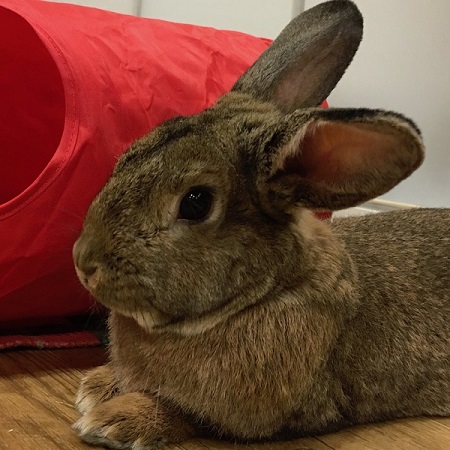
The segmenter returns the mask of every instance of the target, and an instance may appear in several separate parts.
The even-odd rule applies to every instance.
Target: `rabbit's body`
[[[76,405],[82,416],[75,426],[85,441],[122,449],[149,450],[167,441],[180,442],[196,434],[222,435],[242,439],[269,439],[291,434],[320,433],[352,424],[422,414],[450,415],[450,279],[450,210],[417,210],[333,221],[332,227],[318,220],[308,210],[344,209],[385,193],[417,169],[423,161],[423,145],[418,127],[403,115],[379,110],[316,108],[330,92],[350,62],[362,36],[362,17],[353,3],[343,0],[323,3],[296,18],[215,106],[196,116],[168,121],[132,145],[119,161],[110,180],[90,206],[81,235],[74,247],[74,260],[79,279],[96,298],[110,308],[111,363],[88,373],[79,390]]]
[[[354,421],[363,422],[395,417],[422,415],[450,415],[450,268],[450,210],[419,209],[338,220],[333,223],[333,231],[343,241],[357,268],[359,305],[358,312],[350,321],[340,336],[330,362],[333,371],[341,380],[344,391],[350,399],[351,416]]]
[[[316,276],[323,287],[310,286],[315,274],[310,272],[306,286],[270,294],[263,304],[245,309],[204,333],[186,336],[171,333],[149,334],[132,319],[116,314],[111,315],[112,364],[124,392],[156,392],[162,401],[178,405],[205,426],[205,432],[213,430],[243,439],[269,437],[282,431],[297,434],[321,432],[351,424],[421,414],[450,415],[450,276],[448,265],[436,264],[436,256],[450,257],[450,241],[443,231],[450,228],[450,210],[433,211],[433,221],[428,210],[414,210],[337,220],[333,224],[334,232],[344,243],[356,266],[357,280],[342,253],[322,247],[320,253],[314,255]],[[428,243],[432,234],[441,245],[431,248]],[[324,268],[329,272],[329,284],[323,283]],[[392,281],[387,284],[379,282],[387,273]],[[316,224],[322,234],[326,225]]]

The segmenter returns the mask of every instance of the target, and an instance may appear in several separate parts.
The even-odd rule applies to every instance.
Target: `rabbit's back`
[[[450,209],[435,210],[419,209],[337,220],[333,222],[333,230],[345,244],[356,265],[360,282],[360,306],[357,315],[347,324],[331,360],[331,366],[342,383],[347,395],[356,400],[348,413],[359,421],[418,414],[446,415],[450,412]]]
[[[332,224],[333,231],[343,242],[358,267],[360,279],[368,290],[365,294],[371,296],[380,290],[390,292],[394,289],[402,289],[405,294],[409,292],[432,298],[441,298],[446,296],[448,304],[450,288],[450,209],[412,209],[403,211],[384,213],[334,220]]]

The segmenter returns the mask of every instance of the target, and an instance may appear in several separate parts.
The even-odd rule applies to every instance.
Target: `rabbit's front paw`
[[[192,436],[192,428],[177,417],[166,413],[164,406],[155,399],[144,394],[135,393],[120,395],[97,405],[74,424],[74,428],[82,439],[89,444],[100,445],[115,449],[150,450],[158,449],[168,442],[179,442]]]
[[[96,368],[88,372],[86,376],[82,380],[76,396],[75,405],[78,412],[82,415],[86,414],[97,405],[110,399],[118,393],[118,387],[109,365],[105,365]]]

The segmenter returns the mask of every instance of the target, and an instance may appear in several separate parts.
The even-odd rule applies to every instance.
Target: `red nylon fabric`
[[[93,198],[107,180],[118,157],[131,142],[171,117],[197,113],[210,106],[224,93],[269,44],[269,40],[238,33],[127,16],[79,6],[31,0],[0,0],[0,140],[0,324],[26,318],[69,316],[87,311],[93,302],[80,286],[74,273],[71,248],[80,231],[85,213]]]

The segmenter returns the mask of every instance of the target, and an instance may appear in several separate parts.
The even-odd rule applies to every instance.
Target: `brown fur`
[[[110,308],[110,364],[86,374],[76,399],[81,418],[74,426],[84,440],[116,448],[151,449],[202,434],[247,440],[324,432],[357,423],[423,414],[450,415],[450,210],[416,210],[334,221],[332,227],[315,219],[307,208],[344,208],[384,193],[416,170],[424,158],[420,133],[410,120],[392,112],[364,110],[324,110],[316,108],[349,64],[360,40],[362,21],[354,4],[343,0],[325,3],[294,20],[261,58],[214,107],[194,117],[172,119],[135,143],[117,164],[115,172],[88,212],[82,235],[74,247],[74,258],[79,278],[98,300]],[[195,224],[178,218],[180,200],[194,186],[208,186],[215,196],[210,215]],[[342,55],[338,63],[332,54]]]

